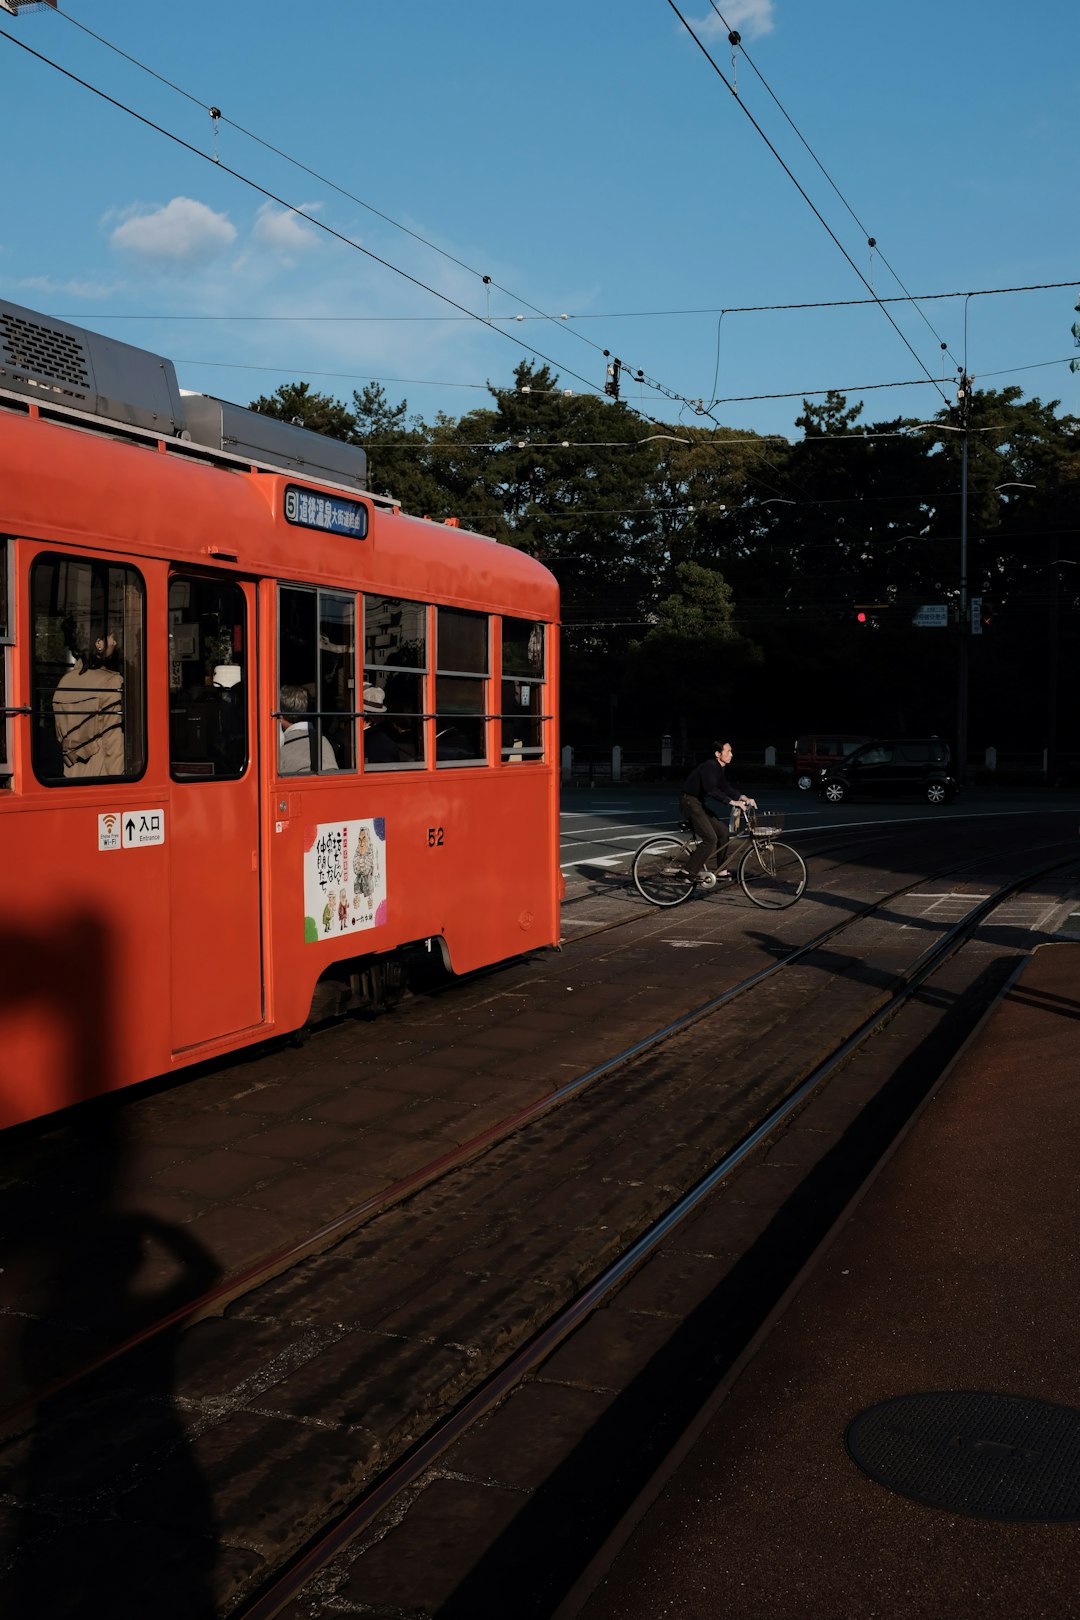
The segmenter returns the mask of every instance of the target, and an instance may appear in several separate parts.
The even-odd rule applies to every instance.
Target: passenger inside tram
[[[72,665],[60,677],[51,696],[56,733],[62,752],[64,777],[73,779],[124,774],[125,764],[123,725],[123,678],[117,666],[117,637],[103,626],[83,642],[73,617],[67,618],[62,626]]]
[[[409,740],[408,728],[401,716],[388,715],[384,688],[365,684],[363,703],[363,744],[365,765],[390,765],[415,762],[416,752]]]
[[[307,688],[301,685],[282,685],[280,690],[279,715],[278,771],[280,775],[313,773],[314,738],[310,728],[312,701]],[[325,736],[319,737],[318,772],[336,771],[339,767],[332,745]]]

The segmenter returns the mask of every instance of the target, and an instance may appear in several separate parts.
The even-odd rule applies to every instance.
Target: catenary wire
[[[439,387],[486,391],[519,399],[525,394],[566,398],[581,398],[586,396],[561,388],[549,389],[501,387],[488,383],[374,376],[369,374],[311,369],[305,366],[265,365],[252,363],[177,357],[177,363],[193,367],[262,372],[278,375],[288,370],[302,373],[305,378],[411,386]],[[778,399],[808,399],[835,393],[849,395],[881,390],[933,386],[933,379],[920,378],[882,382],[795,389],[789,391],[722,397],[713,400],[713,405]],[[1058,359],[980,373],[979,380],[1070,363],[1068,356]],[[639,412],[645,421],[654,423],[654,419]]]
[[[932,382],[947,405],[948,400],[939,382],[932,375],[911,343],[882,302],[823,216],[733,87],[709,51],[680,10],[675,0],[666,1],[718,76],[732,95],[829,236],[871,296],[871,302],[877,304],[918,365]]]
[[[492,277],[477,270],[453,254],[433,243],[418,233],[367,202],[270,142],[227,117],[215,108],[211,113],[212,118],[216,112],[217,121],[229,125],[247,138],[338,193],[415,240],[433,252],[440,255],[480,280],[485,287],[493,288],[533,312],[533,318],[551,322],[556,325],[563,325],[567,317],[551,315],[512,290],[503,286]],[[122,49],[65,13],[59,13],[68,21],[129,62],[196,106],[206,110],[206,104],[196,97]],[[623,368],[634,374],[634,379],[645,384],[666,397],[696,410],[698,414],[709,415],[701,406],[701,402],[688,399],[651,376],[646,376],[642,369],[627,362]],[[610,351],[581,332],[573,329],[573,336],[607,359]],[[490,326],[490,320],[468,313],[470,317]],[[291,210],[307,220],[311,218],[295,208]],[[222,165],[230,173],[242,179],[235,170]],[[216,155],[211,161],[218,162]],[[551,359],[550,364],[558,364]],[[282,204],[288,208],[292,205]],[[129,108],[123,109],[131,113]]]
[[[509,339],[530,354],[559,370],[568,372],[593,393],[601,392],[593,382],[540,351],[525,344],[511,333],[492,326],[484,317],[474,314],[457,301],[312,215],[307,213],[269,189],[157,123],[5,31],[0,31],[0,36],[40,62],[189,153],[232,177],[251,190],[284,208],[303,222],[396,274],[490,330]]]
[[[787,111],[753,60],[740,37],[738,47],[743,57],[828,183],[866,239],[872,251],[876,253],[907,299],[912,303],[943,351],[947,353],[957,367],[959,363],[917,302],[912,297],[902,279],[883,252],[879,244],[857,214],[798,126]],[[713,0],[708,0],[712,8],[731,36],[730,26]]]
[[[877,305],[993,296],[1076,287],[1079,276],[1065,281],[895,296],[791,302],[745,306],[716,306],[696,308],[601,312],[583,314],[497,315],[483,318],[485,324],[518,323],[539,319],[565,321],[682,317],[709,315],[746,314],[873,306]],[[241,314],[231,315],[160,313],[149,312],[140,314],[95,314],[95,319],[114,320],[230,321],[237,322],[253,321],[296,323],[375,323],[452,322],[478,319],[475,315],[324,315],[290,314],[261,315]],[[86,318],[68,314],[67,319]]]

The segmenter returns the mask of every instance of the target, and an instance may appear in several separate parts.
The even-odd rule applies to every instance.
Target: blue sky
[[[624,362],[624,397],[665,421],[694,420],[694,412],[631,380],[637,368],[685,399],[712,401],[723,425],[795,437],[802,391],[839,388],[865,401],[864,422],[934,413],[965,355],[978,384],[1019,387],[1080,414],[1080,374],[1068,371],[1080,275],[1077,64],[1080,23],[1075,0],[904,0],[716,0],[718,8],[865,228],[855,222],[743,56],[730,94],[665,0],[547,0],[542,7],[483,0],[232,1],[175,8],[126,0],[61,0],[61,12],[0,13],[6,156],[0,226],[0,296],[170,356],[182,385],[243,403],[298,377],[345,400],[369,378],[428,418],[489,403],[486,381],[506,385],[525,344],[543,352],[575,392],[603,386],[605,347]],[[870,294],[741,109],[755,117],[879,297],[901,292],[881,254],[913,294],[1066,282],[1060,289],[968,299],[956,299],[889,307],[902,337],[876,305],[739,314],[740,306],[868,299]],[[678,0],[730,83],[732,50],[709,0]],[[21,42],[191,145],[189,152],[27,53]],[[292,214],[220,166],[226,165],[301,211]],[[438,300],[435,292],[498,324],[494,331]],[[435,290],[429,293],[366,256],[375,254]]]

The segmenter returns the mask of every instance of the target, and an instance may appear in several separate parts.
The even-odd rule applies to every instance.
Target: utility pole
[[[961,435],[960,544],[957,693],[956,714],[956,750],[955,773],[958,783],[965,783],[968,745],[968,670],[969,646],[968,547],[968,465],[970,426],[970,406],[972,379],[961,370],[957,392],[957,413]]]

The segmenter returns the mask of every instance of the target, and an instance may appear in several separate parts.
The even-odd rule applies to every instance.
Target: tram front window
[[[95,559],[52,556],[38,558],[31,569],[32,669],[32,761],[37,778],[48,785],[142,775],[146,759],[145,648],[144,582],[134,569]]]
[[[247,664],[245,603],[242,588],[231,580],[179,575],[172,578],[169,587],[169,700],[171,773],[174,779],[235,779],[244,774],[247,763]]]

